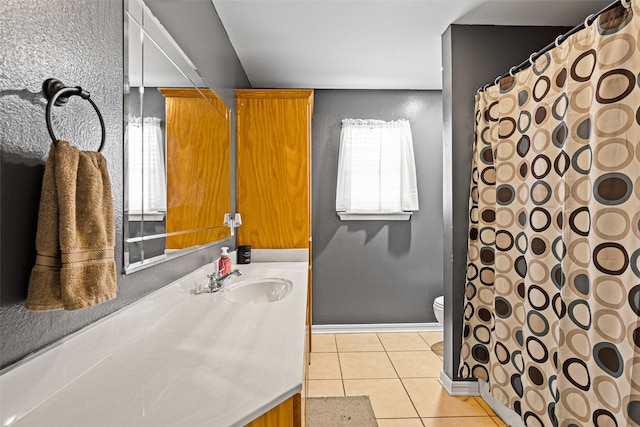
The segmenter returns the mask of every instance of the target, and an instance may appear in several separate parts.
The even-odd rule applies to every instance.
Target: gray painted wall
[[[444,145],[443,160],[444,204],[443,208],[444,232],[444,292],[445,300],[444,321],[445,325],[444,344],[444,372],[452,379],[458,379],[457,372],[461,345],[466,266],[469,188],[470,182],[474,116],[474,96],[478,88],[493,80],[524,60],[532,53],[542,48],[569,29],[564,27],[519,27],[497,26],[473,26],[451,25],[443,36],[443,95]]]
[[[210,261],[219,251],[218,247],[186,256],[126,276],[122,275],[122,214],[123,62],[123,19],[122,2],[117,0],[5,0],[0,3],[0,56],[3,60],[0,84],[0,367],[5,367],[38,350],[131,303]],[[116,226],[116,259],[118,266],[118,298],[91,308],[75,311],[29,312],[22,307],[27,291],[28,278],[35,259],[35,234],[44,162],[48,154],[50,139],[46,130],[44,115],[45,103],[40,93],[42,81],[53,76],[70,85],[79,85],[91,92],[92,98],[101,109],[107,129],[106,147],[103,153],[108,161],[113,191]],[[209,0],[179,1],[179,12],[171,2],[159,3],[159,17],[197,66],[205,79],[235,112],[235,87],[249,87],[249,83],[212,5]],[[66,107],[54,111],[56,136],[70,140],[85,149],[96,149],[99,141],[99,127],[92,108],[75,96]],[[173,18],[181,25],[173,25]]]
[[[433,300],[442,293],[442,116],[441,95],[438,91],[376,90],[316,90],[313,123],[312,163],[313,231],[313,324],[359,324],[436,322],[432,308]],[[342,118],[382,119],[387,120],[408,119],[411,124],[416,162],[420,209],[409,221],[340,221],[335,211],[336,181],[341,123]]]

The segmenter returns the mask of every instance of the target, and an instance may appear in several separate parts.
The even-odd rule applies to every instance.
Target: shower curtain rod
[[[592,24],[601,14],[613,9],[619,5],[622,5],[625,9],[629,9],[632,0],[616,0],[598,12],[594,14],[589,15],[582,24],[577,25],[567,32],[559,36],[552,42],[538,51],[529,56],[530,57],[517,65],[510,68],[508,72],[496,78],[493,83],[489,83],[479,88],[478,93],[485,90],[493,84],[497,84],[503,78],[510,76],[514,76],[516,73],[524,70],[530,66],[540,57],[555,47],[557,47],[569,37]]]

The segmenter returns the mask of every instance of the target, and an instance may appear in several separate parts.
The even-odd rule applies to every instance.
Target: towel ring
[[[97,114],[101,127],[101,142],[98,151],[102,151],[105,143],[106,135],[106,131],[103,118],[96,104],[90,98],[90,93],[79,86],[73,87],[66,87],[59,79],[51,78],[44,81],[42,86],[44,94],[48,101],[46,108],[46,122],[48,131],[55,145],[58,141],[53,130],[51,111],[53,105],[58,106],[62,106],[68,101],[69,97],[76,95],[88,101],[92,106]]]

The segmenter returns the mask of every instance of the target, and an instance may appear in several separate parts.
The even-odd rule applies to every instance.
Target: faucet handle
[[[207,274],[207,278],[209,279],[209,285],[211,286],[217,279],[216,273],[212,273],[214,274]]]
[[[209,274],[206,276],[210,279],[209,280],[208,286],[211,293],[213,293],[218,291],[222,288],[220,281],[220,275],[219,271],[215,271],[213,274]]]

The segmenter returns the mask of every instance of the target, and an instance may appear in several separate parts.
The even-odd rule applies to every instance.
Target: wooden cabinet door
[[[244,427],[302,427],[296,424],[295,417],[296,407],[299,407],[299,393],[295,395],[248,424]]]
[[[166,109],[167,207],[166,222],[166,249],[181,249],[223,239],[229,235],[226,227],[212,227],[222,225],[224,214],[230,211],[230,199],[227,195],[231,186],[230,159],[230,111],[223,102],[214,92],[207,89],[179,88],[158,88],[165,97]],[[188,230],[192,232],[179,234]]]
[[[308,248],[311,233],[310,178],[310,132],[313,98],[313,90],[237,90],[237,205],[243,219],[243,224],[238,230],[238,245],[248,244],[258,249]]]

